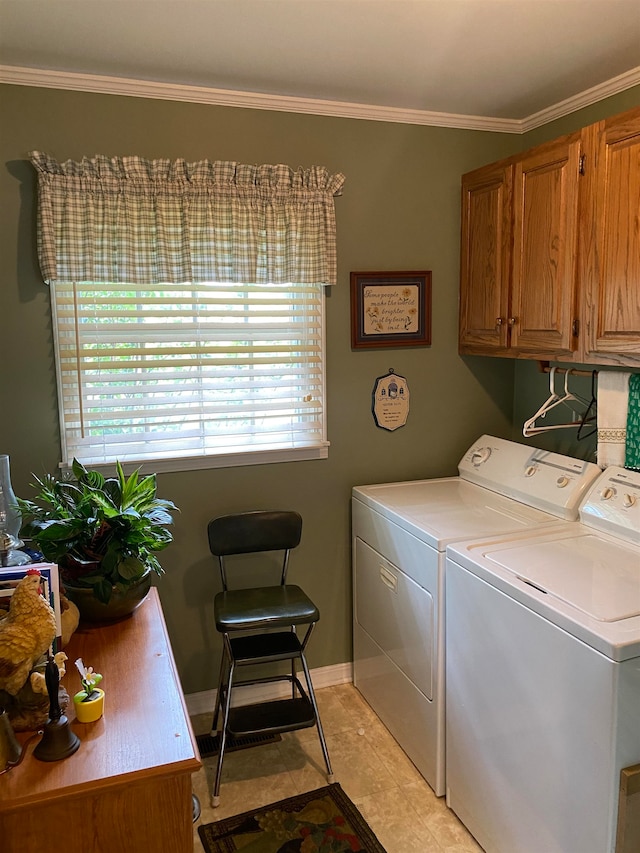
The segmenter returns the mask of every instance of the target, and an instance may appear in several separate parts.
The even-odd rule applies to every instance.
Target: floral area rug
[[[230,818],[198,827],[199,834],[206,853],[232,853],[237,850],[246,853],[385,853],[384,849],[355,806],[342,790],[338,782],[328,786],[290,798]]]

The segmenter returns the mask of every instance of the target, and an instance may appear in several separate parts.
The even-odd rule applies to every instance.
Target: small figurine
[[[95,689],[97,685],[102,679],[102,674],[94,672],[92,667],[85,667],[81,657],[74,662],[80,674],[83,687],[84,698],[80,701],[89,701],[95,698],[97,692]]]
[[[26,682],[35,664],[47,651],[56,635],[55,613],[46,599],[40,594],[41,576],[37,569],[28,569],[24,578],[18,583],[12,596],[8,615],[0,621],[0,688],[14,697]]]
[[[94,671],[92,667],[86,667],[80,657],[74,662],[80,674],[83,690],[76,693],[73,700],[77,720],[84,723],[97,721],[102,715],[104,708],[104,691],[96,686],[102,681],[102,675]]]

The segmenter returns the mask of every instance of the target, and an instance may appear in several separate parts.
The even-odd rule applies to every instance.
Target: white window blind
[[[56,282],[51,287],[56,344],[63,459],[68,464],[75,456],[90,464],[169,459],[195,460],[211,457],[233,460],[233,454],[306,449],[326,456],[326,434],[324,420],[324,297],[322,285],[275,284],[269,285],[216,283],[148,285]]]

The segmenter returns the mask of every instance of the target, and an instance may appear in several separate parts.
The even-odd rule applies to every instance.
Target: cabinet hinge
[[[586,156],[585,154],[581,154],[579,160],[579,174],[584,176],[585,172],[585,164]]]
[[[579,333],[579,323],[578,319],[574,319],[572,325],[572,333],[573,337],[578,337]]]

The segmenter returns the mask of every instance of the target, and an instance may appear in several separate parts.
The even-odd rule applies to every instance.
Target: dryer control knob
[[[611,487],[605,487],[601,493],[601,498],[604,500],[608,500],[612,498],[615,494],[615,490]]]
[[[478,466],[487,461],[487,459],[491,456],[491,452],[492,452],[490,447],[483,447],[473,452],[471,458],[472,463],[476,466]]]
[[[635,495],[630,494],[626,493],[623,498],[623,506],[628,508],[634,506],[636,502],[636,498]]]
[[[568,477],[563,475],[559,477],[558,477],[556,482],[558,487],[560,488],[564,488],[568,485],[570,481]]]

